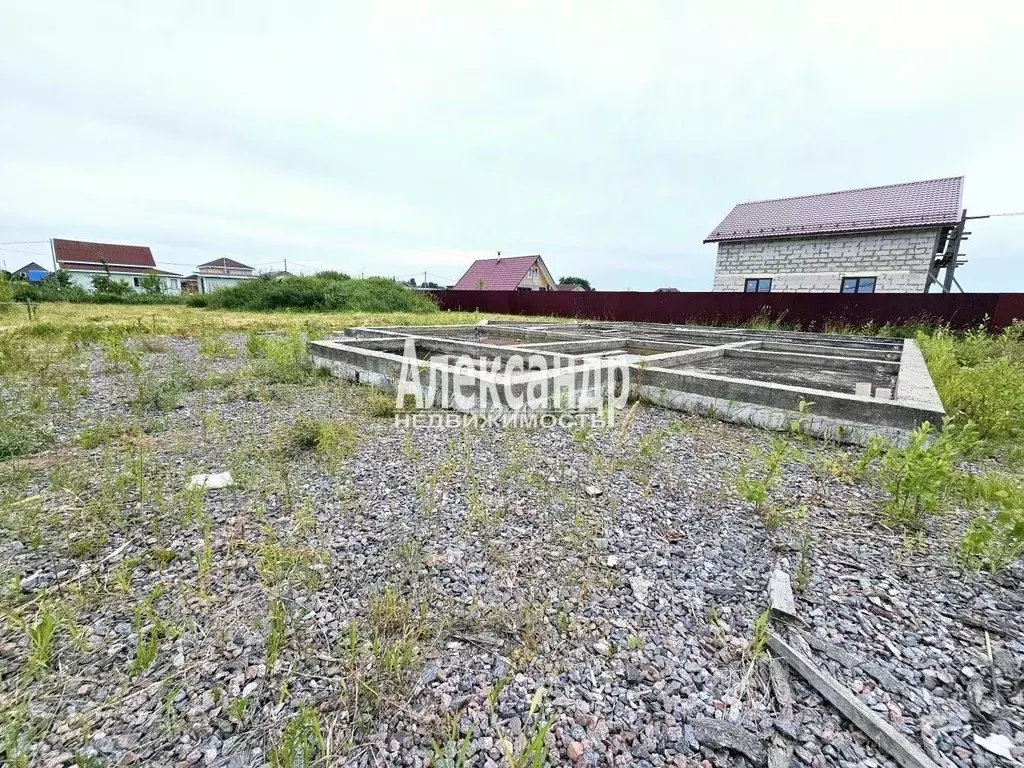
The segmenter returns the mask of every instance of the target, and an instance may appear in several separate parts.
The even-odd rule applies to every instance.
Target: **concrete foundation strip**
[[[785,642],[770,629],[767,642],[772,651],[782,658],[828,701],[904,768],[940,768],[924,752],[894,728],[859,701],[854,694],[828,674],[817,667],[811,659]]]

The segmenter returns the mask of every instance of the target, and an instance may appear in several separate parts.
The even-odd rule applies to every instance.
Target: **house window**
[[[846,293],[875,293],[876,277],[844,277],[842,281],[841,292]]]
[[[138,276],[133,278],[133,283],[136,288],[142,287],[141,286],[141,280]]]
[[[744,292],[771,292],[772,278],[748,278],[745,282]]]

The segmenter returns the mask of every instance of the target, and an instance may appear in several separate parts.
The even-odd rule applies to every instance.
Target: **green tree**
[[[146,294],[153,295],[161,294],[163,292],[163,288],[160,276],[158,274],[152,273],[143,276],[140,281],[140,285]]]
[[[564,285],[578,285],[587,291],[592,291],[594,290],[588,280],[584,278],[572,276],[566,276],[559,278],[559,284]]]
[[[122,298],[128,296],[131,292],[130,286],[125,282],[111,278],[109,275],[97,275],[92,278],[92,285],[95,293]]]

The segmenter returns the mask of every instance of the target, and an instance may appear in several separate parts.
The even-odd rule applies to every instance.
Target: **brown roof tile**
[[[953,177],[781,199],[742,203],[737,205],[703,242],[709,242],[823,235],[862,231],[934,227],[955,224],[961,219],[963,176]]]
[[[150,247],[97,243],[58,239],[53,239],[53,246],[58,267],[63,263],[74,263],[101,266],[104,262],[110,266],[118,265],[155,268],[155,263]]]
[[[515,290],[519,284],[526,276],[529,270],[540,257],[534,254],[533,256],[505,257],[490,259],[483,259],[475,261],[453,288],[457,290],[480,290],[482,285],[482,290]]]

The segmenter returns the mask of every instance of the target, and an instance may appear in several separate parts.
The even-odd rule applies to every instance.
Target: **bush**
[[[991,443],[993,447],[1012,444],[1024,436],[1024,323],[1017,321],[1001,334],[990,334],[981,329],[957,336],[948,330],[941,330],[931,335],[918,334],[917,340],[925,357],[936,388],[949,415],[974,422],[981,438]]]
[[[970,478],[966,490],[968,495],[972,492],[987,510],[972,521],[960,547],[961,557],[967,565],[978,568],[985,567],[994,572],[1008,565],[1012,560],[1024,554],[1024,489],[1010,479],[994,475],[987,475],[980,478]]]
[[[207,306],[212,308],[257,311],[292,309],[311,311],[416,312],[431,312],[437,309],[426,296],[409,290],[400,284],[383,278],[351,279],[340,273],[322,273],[312,277],[291,277],[280,280],[260,279],[244,281],[233,287],[223,288],[199,298],[194,296],[188,302],[194,306]]]
[[[923,529],[926,519],[939,512],[957,490],[960,479],[955,463],[973,452],[978,444],[977,431],[971,421],[960,428],[948,418],[939,435],[930,423],[925,422],[911,434],[906,446],[890,448],[882,459],[880,471],[881,487],[891,495],[884,508],[884,518],[888,524],[915,530]]]

